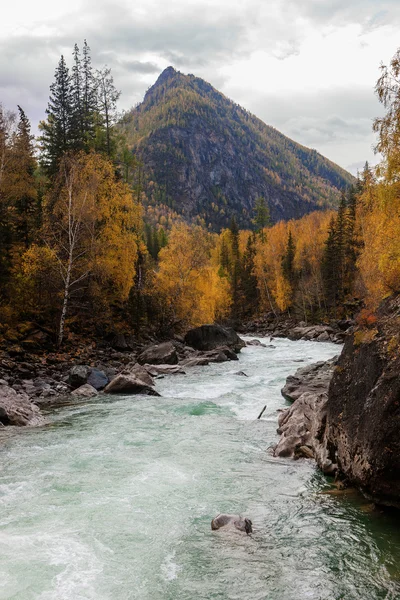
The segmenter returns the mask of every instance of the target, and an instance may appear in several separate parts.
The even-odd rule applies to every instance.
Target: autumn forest
[[[0,341],[17,341],[27,322],[34,322],[51,334],[59,347],[80,334],[103,336],[128,329],[138,336],[149,330],[160,336],[181,332],[191,326],[217,321],[238,323],[269,313],[272,319],[287,315],[299,321],[316,322],[351,317],[362,307],[361,318],[371,322],[378,303],[391,293],[400,291],[400,84],[400,50],[388,67],[383,67],[375,90],[387,113],[374,122],[381,162],[375,169],[366,164],[355,183],[343,190],[336,210],[323,207],[296,220],[272,222],[268,199],[260,196],[254,201],[251,229],[240,229],[234,214],[228,227],[216,232],[205,220],[186,220],[168,205],[149,199],[146,166],[130,149],[117,109],[118,93],[110,69],[95,70],[91,64],[90,48],[85,42],[81,51],[76,44],[70,67],[62,56],[56,69],[44,122],[40,124],[40,135],[35,139],[23,107],[0,106]]]

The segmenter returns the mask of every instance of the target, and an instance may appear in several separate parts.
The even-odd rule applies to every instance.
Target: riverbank
[[[399,410],[400,382],[399,330],[400,296],[395,296],[382,303],[375,317],[361,325],[347,338],[341,355],[336,359],[299,370],[287,380],[281,393],[294,404],[280,415],[278,433],[282,436],[274,451],[276,456],[281,456],[314,458],[324,473],[339,477],[349,484],[357,487],[377,504],[400,508],[400,414]]]

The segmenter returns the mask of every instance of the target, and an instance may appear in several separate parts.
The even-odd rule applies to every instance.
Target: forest
[[[0,105],[0,342],[18,342],[31,321],[50,334],[59,348],[77,335],[104,336],[129,329],[137,336],[149,330],[160,336],[210,322],[244,322],[265,314],[277,319],[288,316],[311,323],[351,317],[362,307],[359,318],[373,325],[374,313],[381,299],[400,290],[400,83],[400,49],[382,71],[375,90],[387,112],[373,124],[378,140],[376,149],[383,159],[375,169],[366,164],[355,185],[343,191],[337,210],[319,210],[296,220],[271,223],[268,202],[260,196],[255,203],[252,230],[240,230],[233,216],[229,227],[215,234],[200,222],[187,222],[165,205],[147,202],[143,184],[143,165],[130,151],[117,110],[118,93],[110,69],[93,70],[89,47],[85,41],[82,51],[75,44],[71,69],[61,56],[50,91],[50,98],[38,140],[32,135],[29,119],[20,105],[15,110]]]

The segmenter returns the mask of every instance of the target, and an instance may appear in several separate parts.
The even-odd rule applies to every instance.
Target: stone
[[[71,395],[75,396],[89,398],[98,394],[98,392],[96,388],[95,388],[91,385],[87,383],[72,391]]]
[[[182,367],[178,365],[149,365],[145,364],[144,368],[151,376],[155,377],[159,375],[167,375],[182,374],[186,374]]]
[[[297,370],[295,374],[287,377],[285,385],[281,391],[284,398],[292,402],[298,399],[305,392],[318,394],[327,392],[330,381],[332,377],[334,367],[337,362],[338,358],[337,356],[328,361],[323,361],[302,367]]]
[[[178,357],[176,349],[172,342],[163,342],[165,343],[156,344],[152,345],[147,348],[140,354],[138,358],[138,362],[142,365],[147,364],[170,364],[174,365],[178,363]]]
[[[27,395],[23,392],[18,393],[4,382],[4,380],[0,380],[0,422],[4,425],[26,426],[27,425],[40,425],[44,423],[44,420],[38,407],[30,401]]]
[[[206,366],[210,364],[210,359],[204,356],[198,356],[196,357],[190,357],[185,359],[180,363],[185,367],[186,367]]]
[[[69,372],[68,382],[72,389],[75,389],[87,383],[88,378],[91,368],[85,365],[76,365],[71,368]]]
[[[237,371],[239,372],[235,372],[234,375],[245,377],[249,377],[248,376],[245,372],[241,371]]]
[[[241,339],[233,329],[229,328],[225,328],[218,325],[202,325],[202,326],[194,328],[188,331],[185,336],[185,344],[197,350],[206,351],[213,350],[222,346],[226,346],[238,353],[241,348],[245,347],[246,343]]]
[[[97,390],[103,390],[109,382],[109,378],[107,376],[103,371],[96,368],[91,368],[87,379],[87,383]]]
[[[118,374],[107,386],[104,391],[105,393],[116,394],[140,394],[156,396],[161,396],[156,390],[134,375]]]
[[[244,518],[239,515],[227,514],[218,514],[211,522],[211,530],[218,530],[222,528],[227,529],[234,529],[239,531],[244,532],[249,535],[252,531],[252,522],[250,519]]]
[[[259,342],[261,341],[257,339],[254,339],[246,341],[246,346],[254,346],[263,347],[267,347],[265,343]]]

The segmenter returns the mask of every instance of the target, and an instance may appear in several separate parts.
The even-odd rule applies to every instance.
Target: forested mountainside
[[[122,127],[129,146],[142,161],[145,178],[146,196],[154,203],[166,204],[189,221],[198,216],[215,230],[228,226],[233,214],[241,227],[249,227],[254,216],[254,206],[258,196],[266,199],[272,220],[298,218],[317,209],[337,206],[340,191],[354,182],[354,178],[347,172],[318,153],[291,140],[227,98],[205,81],[192,75],[185,75],[169,67],[162,72],[157,81],[147,92],[143,102],[124,116]]]

